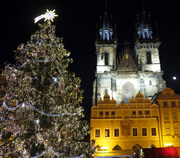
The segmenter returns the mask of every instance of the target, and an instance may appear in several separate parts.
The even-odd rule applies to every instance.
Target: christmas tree
[[[80,88],[80,78],[76,77],[75,74],[67,70],[69,64],[72,63],[72,59],[69,58],[70,52],[65,49],[63,43],[63,39],[55,36],[55,26],[51,24],[53,20],[57,15],[52,11],[46,10],[48,12],[34,19],[36,23],[43,18],[45,19],[43,24],[37,24],[41,28],[30,36],[30,40],[25,44],[20,44],[15,52],[16,65],[8,64],[6,65],[2,73],[6,80],[1,89],[4,94],[1,110],[1,122],[0,124],[2,137],[0,144],[7,157],[76,157],[76,156],[89,157],[93,152],[92,143],[84,142],[83,140],[89,133],[90,128],[87,122],[83,120],[83,109],[81,105],[83,97],[83,92]]]

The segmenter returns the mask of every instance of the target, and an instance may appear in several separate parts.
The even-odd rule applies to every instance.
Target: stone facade
[[[135,97],[135,96],[139,91],[143,93],[144,96],[150,99],[157,93],[161,91],[166,87],[166,82],[162,79],[163,74],[160,63],[159,54],[159,47],[160,43],[158,39],[152,36],[153,35],[150,27],[144,28],[144,24],[142,20],[137,27],[137,33],[136,42],[134,43],[133,54],[127,42],[124,47],[123,52],[121,55],[118,54],[117,49],[118,44],[116,38],[112,35],[116,35],[115,29],[113,32],[113,26],[108,25],[108,16],[106,12],[104,19],[106,23],[104,21],[101,28],[100,26],[98,34],[99,36],[96,41],[96,49],[97,61],[95,79],[93,86],[93,95],[92,100],[93,104],[97,104],[97,100],[101,98],[107,93],[112,97],[119,103],[123,100],[127,103],[131,97]],[[111,33],[106,35],[110,38],[105,38],[101,37],[103,30],[107,32],[106,30],[111,30]]]

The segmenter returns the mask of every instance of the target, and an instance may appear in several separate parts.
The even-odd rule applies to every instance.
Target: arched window
[[[147,64],[151,64],[152,62],[151,56],[151,52],[147,52],[146,55]]]
[[[105,65],[109,65],[109,53],[107,52],[105,52]]]

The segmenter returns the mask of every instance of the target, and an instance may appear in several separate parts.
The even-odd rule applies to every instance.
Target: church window
[[[165,112],[164,115],[165,120],[168,120],[169,119],[169,115],[168,112]]]
[[[149,81],[149,85],[151,86],[152,85],[152,81],[150,79]]]
[[[145,111],[145,114],[148,115],[150,114],[150,111]]]
[[[109,129],[105,129],[105,137],[110,137],[110,130]]]
[[[96,129],[95,132],[95,137],[100,137],[100,129]]]
[[[119,129],[114,129],[114,137],[119,137]]]
[[[132,111],[132,115],[136,115],[136,111]]]
[[[146,58],[147,64],[151,64],[152,62],[151,56],[151,52],[147,52],[146,54]]]
[[[105,52],[105,65],[109,65],[109,53],[107,52]]]
[[[133,128],[133,136],[138,136],[137,129],[138,128]]]
[[[174,135],[179,135],[179,128],[178,127],[174,127]]]
[[[167,102],[163,102],[163,107],[167,107]]]
[[[101,115],[99,116],[103,116],[103,112],[101,110],[99,114]]]
[[[172,115],[174,120],[177,120],[177,112],[175,111],[173,111]]]
[[[176,106],[175,101],[172,101],[172,107],[175,107]]]
[[[152,136],[156,136],[156,128],[151,128]]]
[[[142,128],[142,136],[147,136],[147,128]]]

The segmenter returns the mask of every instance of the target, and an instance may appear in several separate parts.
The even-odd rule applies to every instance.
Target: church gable
[[[132,55],[128,52],[125,52],[122,57],[120,61],[120,64],[118,66],[117,71],[138,71],[137,67],[133,58],[132,59]]]

